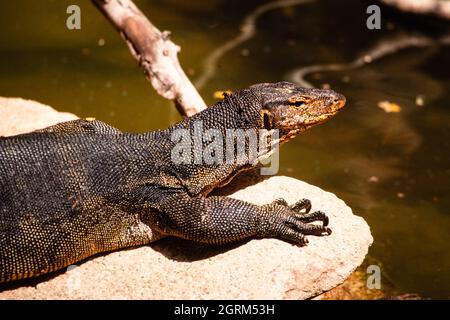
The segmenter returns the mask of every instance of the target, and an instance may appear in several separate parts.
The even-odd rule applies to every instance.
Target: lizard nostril
[[[333,104],[338,106],[340,108],[344,106],[346,101],[345,97],[344,96],[339,94],[340,95],[335,96],[333,99]]]

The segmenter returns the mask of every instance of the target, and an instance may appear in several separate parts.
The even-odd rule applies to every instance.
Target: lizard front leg
[[[305,235],[314,235],[318,236],[330,234],[331,230],[324,225],[310,224],[304,221],[303,217],[288,207],[275,203],[259,206],[242,201],[222,196],[200,197],[190,197],[187,193],[179,192],[166,196],[160,203],[160,215],[157,224],[163,233],[199,242],[217,244],[232,242],[252,237],[261,238],[278,238],[304,246],[307,242]]]

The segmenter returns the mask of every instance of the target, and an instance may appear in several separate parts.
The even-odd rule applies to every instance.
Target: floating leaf
[[[378,183],[379,182],[379,178],[376,176],[371,176],[368,180],[368,182],[374,183]]]
[[[232,94],[232,91],[228,90],[222,91],[218,90],[220,91],[215,91],[213,95],[214,98],[217,99],[224,99],[225,97],[225,95],[229,95]]]
[[[416,101],[415,101],[417,106],[424,106],[425,104],[425,96],[423,95],[419,95],[416,97]]]
[[[398,198],[404,198],[405,196],[406,195],[402,192],[398,192],[397,195]]]
[[[401,107],[397,104],[392,102],[386,101],[381,101],[378,103],[378,107],[382,109],[387,113],[397,113],[401,111]]]

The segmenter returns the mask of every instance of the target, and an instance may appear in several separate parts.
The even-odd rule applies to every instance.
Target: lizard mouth
[[[337,108],[330,112],[321,114],[320,116],[312,118],[309,122],[308,120],[300,124],[293,125],[286,129],[284,133],[280,135],[279,141],[278,141],[280,145],[292,139],[302,132],[312,127],[325,122],[336,115],[340,109],[344,106],[345,102]]]
[[[338,113],[339,109],[333,111],[332,112],[324,113],[316,117],[314,117],[311,121],[307,121],[302,125],[305,126],[307,127],[305,128],[309,128],[316,125],[321,124],[327,121]]]
[[[346,100],[344,96],[339,94],[339,98],[335,99],[334,103],[329,107],[330,111],[314,116],[309,119],[307,119],[303,125],[307,128],[309,128],[316,125],[321,124],[327,121],[331,118],[335,116],[345,105],[346,104]]]

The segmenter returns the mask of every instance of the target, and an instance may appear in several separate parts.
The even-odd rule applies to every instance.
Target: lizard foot
[[[301,199],[291,206],[283,198],[278,198],[268,205],[269,209],[268,224],[265,224],[266,230],[272,230],[270,233],[276,237],[281,238],[288,241],[302,246],[307,244],[308,240],[304,236],[311,235],[319,236],[330,235],[332,232],[328,226],[329,220],[326,214],[321,211],[310,212],[311,208],[311,202],[306,199]],[[315,221],[323,222],[320,224],[314,224]]]

